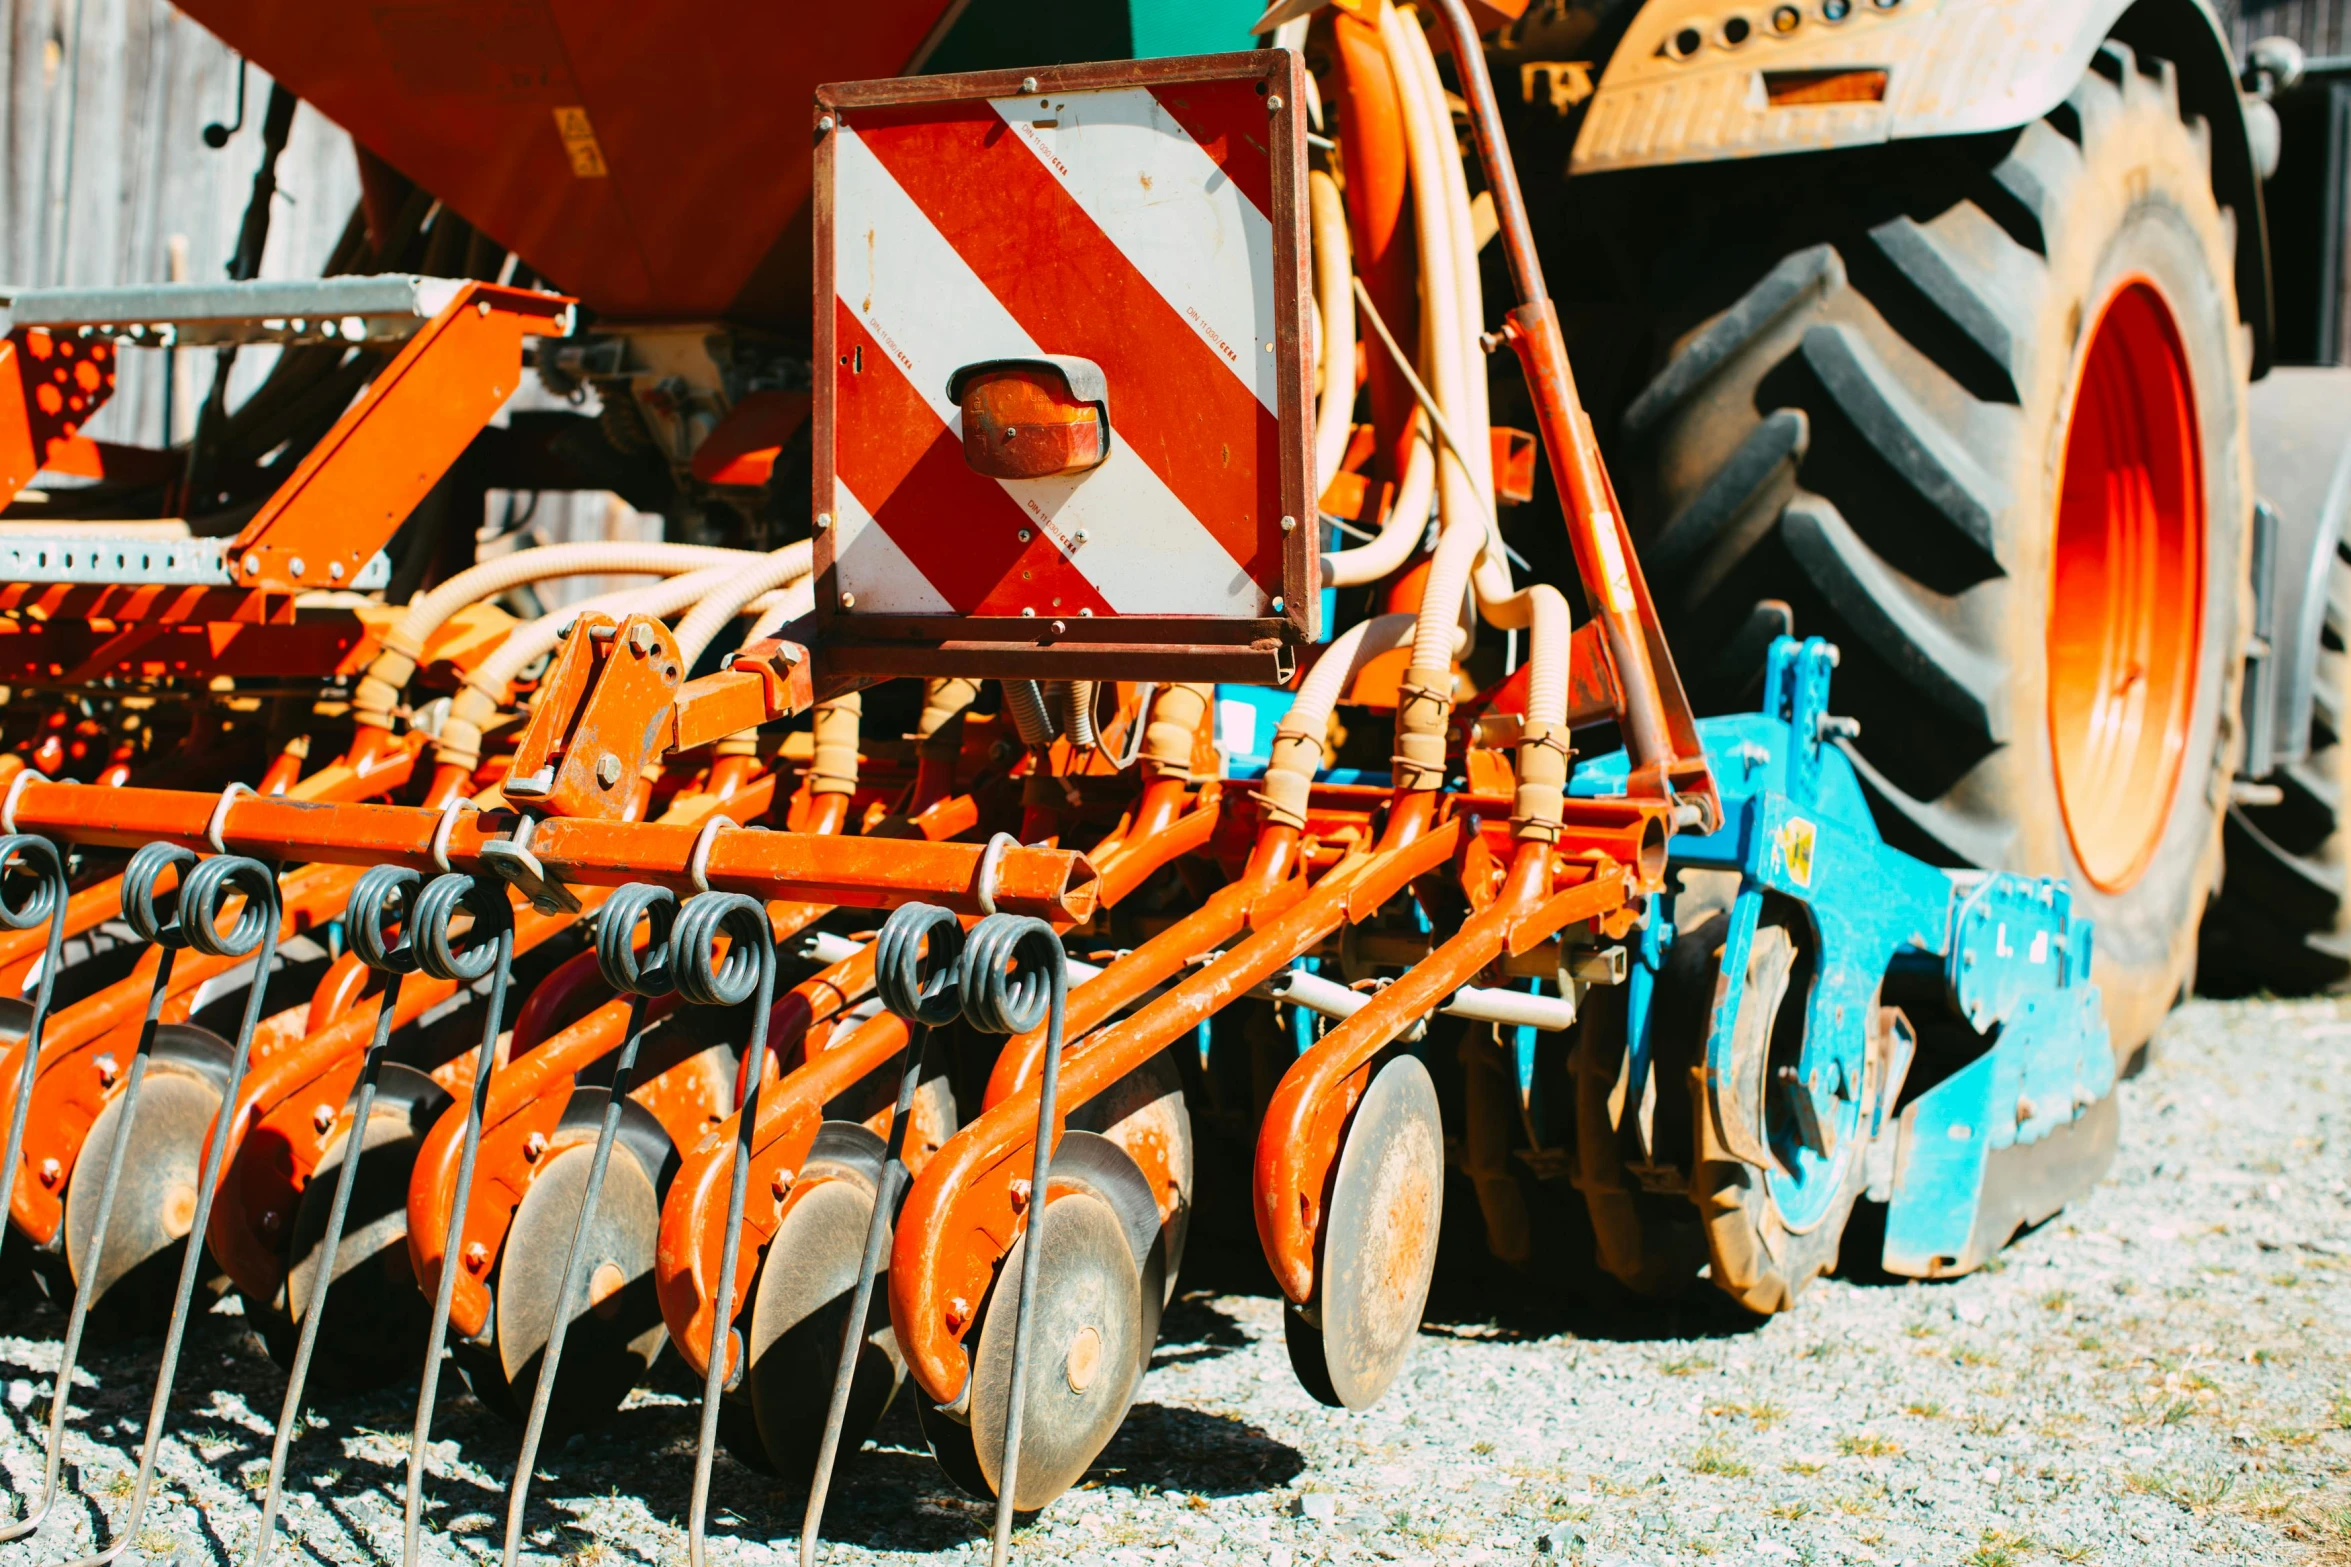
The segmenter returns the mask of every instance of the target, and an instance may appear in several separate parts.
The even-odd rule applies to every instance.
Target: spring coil
[[[1095,750],[1099,744],[1099,735],[1095,721],[1096,683],[1089,681],[1071,681],[1062,689],[1064,728],[1073,747],[1080,750]]]
[[[170,842],[154,841],[134,852],[124,872],[121,896],[121,913],[140,940],[170,948],[188,945],[180,915],[180,900],[174,901],[168,914],[158,907],[157,887],[165,873],[194,865],[198,857],[195,852]]]
[[[764,982],[771,986],[775,960],[771,926],[763,903],[744,894],[713,891],[688,899],[676,917],[670,944],[672,979],[679,997],[692,1005],[733,1006],[751,998]],[[723,959],[717,956],[716,941],[722,934],[730,939]]]
[[[966,942],[961,921],[951,912],[935,905],[910,902],[891,912],[876,941],[875,986],[886,1008],[907,1022],[936,1028],[952,1021],[963,1009],[961,964]]]
[[[370,969],[381,973],[406,975],[415,972],[420,964],[413,937],[416,926],[416,902],[425,882],[420,872],[401,866],[385,865],[372,868],[357,881],[347,906],[343,921],[350,950]]]
[[[963,1010],[975,1028],[988,1033],[1012,1035],[1026,1033],[1044,1021],[1057,992],[1066,982],[1065,956],[1060,940],[1049,924],[1033,917],[998,914],[981,921],[966,938],[959,977]]]
[[[66,893],[63,859],[52,841],[29,833],[0,836],[0,927],[12,930],[27,930],[42,925],[61,912]],[[19,859],[34,877],[34,884],[21,904],[11,904],[6,897],[6,871]]]
[[[452,872],[436,878],[414,899],[410,943],[416,950],[419,969],[435,978],[467,985],[487,975],[498,960],[499,938],[512,932],[514,915],[502,881]],[[462,949],[453,946],[453,922],[461,910],[474,915],[470,945]]]
[[[185,875],[181,884],[179,921],[186,943],[199,954],[219,958],[239,958],[257,951],[280,928],[281,892],[275,874],[259,861],[233,854],[208,857]],[[243,901],[226,931],[219,928],[225,905],[232,895],[242,895]]]
[[[1002,683],[1004,703],[1021,744],[1030,750],[1040,750],[1050,745],[1057,732],[1053,710],[1035,680],[1007,680]]]
[[[619,888],[604,905],[596,925],[596,952],[599,971],[607,985],[619,993],[649,997],[664,995],[678,988],[673,972],[679,901],[672,889],[647,883],[632,883]],[[650,938],[641,950],[635,945],[634,934],[640,923],[650,923]]]

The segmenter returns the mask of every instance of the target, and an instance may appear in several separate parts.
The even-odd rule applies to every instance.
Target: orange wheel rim
[[[2201,641],[2206,511],[2193,387],[2174,315],[2152,283],[2136,277],[2115,288],[2097,317],[2081,364],[2066,441],[2055,537],[2047,641],[2050,730],[2060,806],[2077,862],[2094,885],[2112,893],[2132,885],[2153,857],[2170,814],[2193,724]]]

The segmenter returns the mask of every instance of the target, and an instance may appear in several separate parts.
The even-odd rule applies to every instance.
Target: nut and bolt
[[[340,581],[344,574],[344,568],[341,562],[329,562],[328,571],[331,580]]]
[[[544,1153],[547,1147],[547,1139],[543,1133],[535,1131],[530,1134],[525,1143],[523,1151],[527,1161],[536,1162]]]
[[[1025,1212],[1029,1205],[1032,1186],[1028,1179],[1016,1179],[1011,1184],[1009,1195],[1011,1207],[1015,1213]]]
[[[1282,533],[1286,535],[1295,531],[1298,525],[1296,517],[1292,515],[1283,515],[1280,520],[1279,526]]]
[[[641,656],[649,654],[655,646],[655,639],[650,626],[641,620],[631,622],[626,642],[631,651]]]
[[[61,1162],[55,1157],[44,1158],[39,1168],[39,1178],[44,1186],[56,1187],[62,1179],[63,1172]]]
[[[1017,530],[1017,537],[1019,541],[1025,543],[1031,541],[1033,536],[1031,530],[1025,527]]]
[[[302,557],[297,556],[289,558],[289,573],[297,579],[303,577],[306,573],[306,564]]]
[[[478,1240],[467,1245],[464,1255],[464,1263],[468,1270],[478,1273],[484,1270],[489,1259],[489,1251],[486,1245]]]
[[[1274,613],[1278,614],[1286,612],[1286,599],[1281,596],[1275,596],[1270,604]]]
[[[100,1054],[93,1063],[102,1087],[112,1087],[119,1074],[119,1065],[113,1054]]]
[[[1051,632],[1055,635],[1065,634],[1067,630],[1066,621],[1057,619],[1051,622]]]
[[[844,592],[839,595],[839,604],[842,609],[849,610],[855,608],[855,595],[851,592]]]
[[[249,575],[258,573],[260,569],[260,560],[257,553],[249,553],[244,557],[243,566],[245,573]]]
[[[820,117],[816,123],[816,127],[820,133],[829,132],[835,127],[835,119],[830,115],[825,115]]]
[[[1031,76],[1023,76],[1020,85],[1020,90],[1023,95],[1031,95],[1037,93],[1039,86],[1038,78]]]
[[[601,787],[608,789],[616,787],[622,776],[622,763],[616,754],[607,751],[600,756],[596,765],[596,777]]]
[[[326,1103],[320,1103],[314,1107],[311,1118],[314,1130],[323,1136],[330,1128],[335,1118],[335,1111],[333,1105]]]
[[[820,512],[815,517],[813,526],[815,532],[821,533],[827,531],[831,528],[833,520],[831,514]]]

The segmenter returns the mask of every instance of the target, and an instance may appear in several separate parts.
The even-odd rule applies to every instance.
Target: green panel
[[[1255,47],[1249,27],[1265,11],[1267,0],[1130,0],[1133,55],[1136,59],[1239,51]]]
[[[974,0],[924,68],[928,74],[1062,64],[1133,57],[1133,38],[1126,0]]]

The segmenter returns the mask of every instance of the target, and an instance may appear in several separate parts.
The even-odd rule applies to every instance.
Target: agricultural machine
[[[1639,1296],[1711,1286],[1771,1314],[1835,1267],[1934,1279],[1968,1272],[2097,1181],[2116,1147],[2116,1087],[2207,950],[2247,985],[2342,979],[2345,403],[2329,371],[2275,372],[2261,194],[2299,62],[2274,46],[2241,78],[2198,0],[1788,0],[1284,0],[1252,52],[921,74],[956,20],[934,0],[823,7],[394,7],[195,0],[189,12],[272,72],[253,207],[227,282],[17,292],[1,357],[0,976],[15,988],[0,1076],[7,1261],[68,1306],[39,1474],[5,1540],[61,1515],[73,1369],[86,1343],[154,1333],[163,1345],[135,1483],[92,1564],[137,1537],[199,1290],[229,1288],[287,1379],[251,1562],[272,1550],[291,1443],[320,1392],[416,1379],[404,1560],[434,1523],[429,1442],[445,1366],[519,1429],[503,1546],[516,1557],[541,1444],[607,1417],[668,1353],[701,1381],[689,1544],[699,1563],[720,1458],[806,1484],[806,1559],[838,1471],[902,1395],[948,1476],[996,1506],[996,1538],[1083,1477],[1133,1404],[1207,1192],[1240,1194],[1310,1392],[1360,1410],[1398,1376],[1465,1202],[1494,1265],[1585,1270]],[[353,132],[364,197],[324,278],[254,276],[297,94]],[[474,550],[489,490],[617,489],[667,518],[669,542]],[[149,451],[88,437],[123,354],[208,350],[222,368],[188,445]],[[537,588],[590,574],[634,583],[549,612]],[[272,347],[260,390],[230,406],[228,366]],[[501,413],[530,374],[563,406]]]

